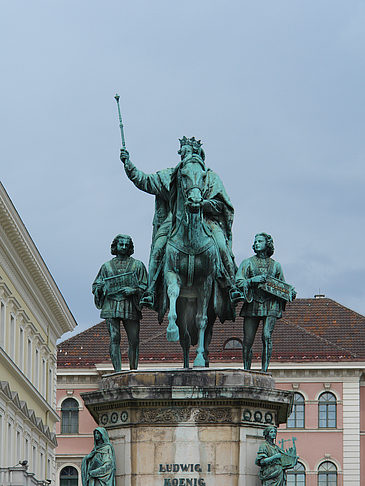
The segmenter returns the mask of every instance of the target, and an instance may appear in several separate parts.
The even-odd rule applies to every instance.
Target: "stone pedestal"
[[[258,468],[255,464],[256,453],[263,439],[262,430],[267,425],[285,423],[291,409],[293,393],[274,389],[273,377],[266,373],[233,369],[167,369],[161,370],[127,371],[108,375],[101,380],[99,391],[82,394],[85,404],[99,425],[107,429],[116,452],[117,472],[117,486],[259,486]]]

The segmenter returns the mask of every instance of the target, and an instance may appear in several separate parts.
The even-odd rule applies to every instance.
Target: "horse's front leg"
[[[208,277],[204,284],[200,287],[199,292],[197,296],[197,303],[196,324],[198,328],[198,338],[197,355],[194,361],[194,367],[205,367],[206,363],[205,356],[205,331],[207,326],[208,320],[208,316],[207,316],[211,290],[212,284],[212,278]]]
[[[169,308],[168,319],[169,323],[167,329],[167,340],[171,342],[179,341],[179,330],[176,321],[177,319],[176,304],[180,291],[180,287],[177,274],[170,271],[165,273],[165,281],[167,289],[167,293],[169,300]]]

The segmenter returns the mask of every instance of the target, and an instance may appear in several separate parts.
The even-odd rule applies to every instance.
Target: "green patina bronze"
[[[111,245],[111,253],[116,257],[103,264],[92,286],[96,308],[101,309],[100,317],[106,320],[110,338],[110,356],[115,371],[121,371],[120,330],[120,321],[122,321],[127,334],[129,346],[128,353],[130,369],[137,369],[138,365],[140,320],[142,316],[140,308],[140,299],[147,286],[147,272],[143,263],[131,257],[134,251],[133,239],[128,235],[117,235]]]
[[[116,462],[114,449],[109,439],[106,429],[102,427],[97,427],[94,431],[94,446],[91,452],[83,458],[81,467],[82,473],[82,486],[115,486],[115,482]]]
[[[183,137],[180,141],[180,161],[176,167],[165,169],[153,174],[145,174],[132,163],[126,150],[122,148],[120,156],[127,175],[137,188],[155,196],[155,210],[151,250],[150,254],[148,288],[141,301],[142,305],[147,305],[158,311],[160,323],[169,307],[169,325],[167,329],[167,339],[171,341],[180,340],[184,353],[184,366],[189,367],[189,344],[198,344],[195,366],[208,366],[208,349],[214,321],[217,315],[223,323],[225,319],[234,319],[234,303],[243,296],[235,285],[234,278],[236,267],[232,251],[232,228],[234,209],[219,177],[205,165],[205,154],[200,141]]]
[[[121,114],[120,106],[119,99],[120,101],[120,97],[117,93],[114,97],[117,103],[118,113],[120,130],[121,134],[122,146],[125,150],[126,145],[125,142],[124,130],[124,127]]]
[[[263,344],[262,359],[262,370],[267,372],[272,352],[272,335],[277,318],[281,318],[287,301],[295,299],[296,293],[293,287],[285,283],[283,272],[280,264],[271,258],[274,251],[273,237],[265,233],[260,233],[255,236],[253,248],[256,255],[244,260],[239,267],[236,277],[236,283],[244,295],[245,299],[240,314],[244,319],[243,363],[246,370],[251,369],[252,347],[259,323],[263,320],[262,340]]]
[[[297,464],[298,458],[295,445],[295,438],[292,438],[293,446],[284,451],[284,447],[280,448],[275,442],[277,431],[276,426],[269,426],[264,429],[263,434],[265,438],[265,443],[260,446],[258,452],[257,451],[256,463],[260,468],[259,478],[263,486],[286,486],[286,470],[293,468]]]

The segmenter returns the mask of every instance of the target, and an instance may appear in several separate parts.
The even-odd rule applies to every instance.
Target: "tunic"
[[[248,288],[247,302],[244,302],[239,316],[256,317],[265,317],[269,316],[278,318],[282,318],[282,311],[285,310],[285,301],[259,288],[257,284],[251,284],[248,280],[255,276],[262,275],[271,276],[285,282],[283,272],[280,264],[271,258],[267,258],[261,259],[256,256],[252,256],[241,263],[236,275],[236,283],[239,288],[243,288],[247,284]]]
[[[139,303],[142,294],[147,287],[147,272],[144,263],[131,257],[121,259],[117,257],[103,264],[93,284],[92,289],[94,295],[96,307],[101,309],[100,317],[104,319],[113,318],[136,320],[140,320],[142,316]],[[136,289],[136,293],[127,297],[120,292],[109,293],[105,286],[110,277],[114,277],[122,274],[130,274],[126,278],[128,281],[123,285]]]

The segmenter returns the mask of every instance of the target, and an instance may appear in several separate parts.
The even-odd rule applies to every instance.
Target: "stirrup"
[[[146,307],[153,308],[154,306],[154,294],[151,292],[147,292],[147,290],[140,300],[140,305],[141,307],[145,306]]]
[[[237,304],[238,302],[246,300],[245,299],[244,295],[239,289],[232,287],[229,292],[230,298],[233,304]]]

